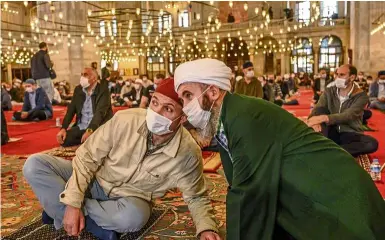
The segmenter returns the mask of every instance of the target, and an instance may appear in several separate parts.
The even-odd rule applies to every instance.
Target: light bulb
[[[160,13],[159,11],[160,16],[163,16],[164,12],[163,9],[160,9]]]
[[[111,11],[112,14],[115,15],[115,8],[112,8]]]
[[[233,6],[233,2],[231,1],[229,1],[229,7],[232,8]]]
[[[244,5],[244,10],[247,11],[248,9],[248,4],[246,2]]]
[[[88,16],[91,16],[92,14],[92,10],[90,9],[88,9]]]
[[[141,8],[136,8],[136,14],[139,15],[140,15],[141,10],[139,9]]]
[[[48,21],[48,15],[45,14],[44,16],[44,20],[47,21]]]
[[[8,3],[6,2],[5,1],[3,5],[4,9],[8,9]]]
[[[62,19],[63,17],[63,13],[61,12],[59,12],[59,18]]]
[[[28,5],[28,1],[24,1],[24,6],[27,7]]]

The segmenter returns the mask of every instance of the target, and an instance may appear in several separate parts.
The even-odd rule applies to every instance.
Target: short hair
[[[368,78],[366,79],[372,79],[374,78],[370,75],[366,77]]]
[[[111,63],[106,63],[106,67],[111,67]]]
[[[358,74],[360,74],[364,75],[364,72],[363,71],[359,71]]]
[[[96,64],[97,66],[97,62],[92,62],[91,65],[92,66]]]
[[[357,75],[357,68],[352,65],[349,65],[349,76],[353,75]]]
[[[48,46],[47,45],[45,42],[41,42],[39,45],[39,49],[42,49]]]
[[[157,75],[156,73],[156,78],[159,79],[165,79],[165,76],[163,74],[159,73]]]

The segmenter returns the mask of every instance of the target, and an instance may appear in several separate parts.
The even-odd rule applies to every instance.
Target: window
[[[180,13],[179,14],[179,27],[189,27],[189,15],[188,11],[184,11]]]
[[[142,16],[142,33],[146,33],[147,31],[148,15],[143,13]]]
[[[292,50],[291,57],[291,72],[295,72],[296,73],[300,72],[313,73],[313,66],[314,60],[312,44],[307,38],[300,38],[295,41],[294,46],[294,50]]]
[[[159,16],[158,19],[158,32],[161,33],[163,32],[163,24],[164,26],[163,20],[163,16]]]
[[[330,71],[335,71],[335,69],[343,63],[342,43],[340,39],[336,36],[333,35],[331,36],[324,37],[320,43],[319,67],[319,69],[324,68],[329,70]]]
[[[334,13],[337,14],[338,12],[338,2],[333,0],[323,0],[325,1],[321,1],[321,18],[331,18]]]
[[[305,1],[297,3],[297,8],[298,20],[299,22],[303,22],[307,24],[309,23],[310,19],[310,1]]]
[[[103,19],[102,22],[101,20],[99,24],[100,26],[100,35],[101,37],[105,37],[106,33],[105,35],[105,22]]]
[[[112,21],[112,30],[113,36],[117,36],[117,21],[118,20],[114,19]]]

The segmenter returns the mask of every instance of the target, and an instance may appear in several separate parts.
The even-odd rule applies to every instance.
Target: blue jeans
[[[42,79],[37,79],[36,81],[37,85],[44,89],[51,103],[54,96],[54,87],[51,79],[49,78],[44,78]]]
[[[88,191],[90,196],[85,197],[83,208],[84,215],[88,216],[95,221],[97,225],[107,230],[111,230],[122,233],[127,232],[132,232],[140,230],[147,222],[151,213],[151,208],[148,202],[139,198],[133,197],[109,198],[95,179],[90,185]],[[59,229],[64,225],[62,224],[66,206],[59,201],[59,195],[64,191],[66,183],[72,174],[72,162],[58,157],[54,157],[46,154],[34,154],[28,158],[23,168],[23,173],[28,182],[31,186],[39,201],[45,211],[54,220],[55,229]]]

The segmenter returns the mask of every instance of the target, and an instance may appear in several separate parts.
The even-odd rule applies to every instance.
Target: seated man
[[[317,104],[313,110],[307,122],[308,126],[313,128],[315,131],[320,132],[327,137],[334,141],[348,152],[355,157],[362,154],[368,154],[377,151],[378,145],[377,140],[370,136],[362,134],[362,120],[364,109],[368,102],[368,95],[353,82],[357,74],[357,70],[354,66],[348,65],[344,65],[337,68],[336,75],[335,86],[328,87],[320,98]]]
[[[78,145],[84,142],[96,129],[109,120],[112,116],[112,109],[108,90],[106,85],[101,85],[97,80],[97,73],[91,68],[84,68],[80,81],[80,85],[75,88],[73,98],[67,109],[67,112],[63,120],[62,127],[57,136],[57,140],[63,147]],[[67,130],[75,114],[76,116],[76,121],[74,126]]]
[[[385,110],[385,69],[384,71],[380,71],[378,74],[378,80],[374,82],[371,83],[369,91],[370,102],[370,108],[376,109]]]
[[[114,117],[101,127],[78,149],[72,162],[44,154],[36,154],[29,157],[23,168],[24,175],[38,197],[44,210],[43,214],[46,221],[53,222],[57,230],[63,226],[69,235],[77,237],[84,227],[88,231],[101,239],[117,239],[117,233],[132,232],[140,230],[147,222],[151,213],[151,201],[156,198],[161,197],[170,189],[178,187],[181,191],[191,213],[201,240],[220,240],[212,207],[208,198],[202,170],[203,166],[201,151],[188,132],[181,125],[183,117],[182,105],[173,88],[173,79],[157,88],[148,110],[142,109],[130,109],[117,112]]]
[[[325,90],[327,86],[330,82],[330,80],[329,80],[325,69],[321,69],[320,71],[319,78],[315,78],[314,83],[313,89],[314,91],[314,95],[313,99],[315,103],[317,103],[320,97]]]
[[[175,71],[175,88],[184,105],[183,110],[192,125],[206,131],[206,136],[210,138],[214,136],[217,140],[222,163],[229,186],[226,198],[226,238],[230,240],[305,239],[319,240],[360,239],[383,239],[384,233],[385,206],[384,201],[370,176],[355,160],[352,156],[332,141],[315,132],[304,123],[287,111],[269,102],[256,98],[229,93],[231,86],[231,70],[224,63],[214,59],[201,59],[180,64]]]
[[[23,102],[23,97],[25,93],[25,90],[23,86],[22,85],[22,81],[19,79],[14,78],[12,87],[9,91],[9,92],[11,96],[12,101],[19,103]]]
[[[52,105],[48,97],[43,88],[37,86],[35,80],[31,79],[27,79],[25,83],[25,90],[23,107],[21,112],[14,112],[13,119],[19,121],[33,121],[46,120],[52,118],[53,112]]]
[[[244,77],[239,80],[236,80],[235,88],[234,92],[239,94],[243,94],[243,95],[256,97],[261,98],[263,98],[263,91],[261,83],[257,79],[255,76],[253,64],[252,62],[245,62],[243,65],[243,69]]]
[[[131,91],[123,95],[123,99],[126,105],[130,108],[136,108],[140,106],[142,97],[144,95],[145,91],[145,89],[143,85],[143,81],[140,79],[136,79],[133,85],[135,85],[134,86]]]

